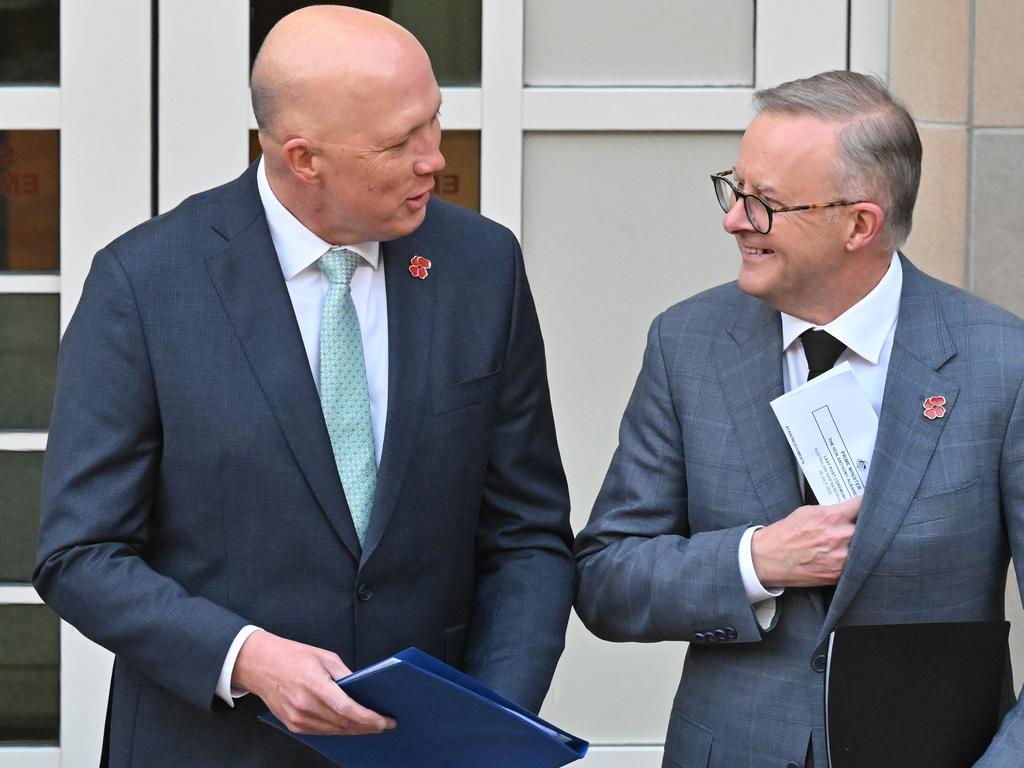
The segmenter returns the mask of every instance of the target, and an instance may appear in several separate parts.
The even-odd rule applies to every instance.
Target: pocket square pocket
[[[436,387],[432,394],[432,404],[435,415],[439,415],[493,399],[496,393],[500,369],[488,374],[452,385]]]

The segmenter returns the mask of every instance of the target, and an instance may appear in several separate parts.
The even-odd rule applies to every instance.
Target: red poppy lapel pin
[[[426,279],[429,273],[431,266],[431,261],[419,255],[414,255],[410,262],[409,271],[412,276],[421,280]]]
[[[938,418],[943,418],[946,412],[946,399],[942,396],[931,396],[923,401],[923,415],[930,420],[934,420]]]

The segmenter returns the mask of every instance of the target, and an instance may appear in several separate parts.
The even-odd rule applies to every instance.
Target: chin
[[[739,287],[743,292],[748,294],[757,298],[764,298],[768,288],[765,280],[759,278],[748,265],[743,265],[740,270],[737,281]]]

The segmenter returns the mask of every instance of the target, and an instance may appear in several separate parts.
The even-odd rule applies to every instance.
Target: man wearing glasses
[[[727,230],[736,240],[742,260],[738,281],[700,294],[667,310],[652,324],[642,370],[623,418],[619,444],[587,527],[578,536],[576,548],[581,580],[576,610],[593,633],[615,641],[690,641],[685,668],[672,711],[665,749],[666,767],[824,767],[824,654],[829,634],[838,624],[874,624],[1003,619],[1005,575],[1012,554],[1024,576],[1024,326],[1018,318],[921,273],[897,250],[908,237],[920,174],[921,146],[913,120],[877,80],[850,72],[829,72],[760,92],[734,168],[711,176]],[[876,446],[864,497],[822,506],[804,486],[769,402],[838,362],[848,362],[879,418]],[[1017,766],[1024,751],[1024,715],[1006,686],[1005,718],[978,766]],[[941,414],[922,406],[932,396],[946,398]]]

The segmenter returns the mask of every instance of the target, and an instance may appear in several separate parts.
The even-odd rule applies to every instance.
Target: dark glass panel
[[[441,85],[478,85],[480,81],[481,41],[481,0],[371,0],[359,0],[351,2],[326,3],[360,8],[387,16],[408,29],[419,39],[430,56],[436,78]],[[280,18],[297,9],[318,3],[307,0],[250,0],[250,65],[268,31]]]
[[[16,85],[59,85],[59,0],[0,0],[0,83]]]
[[[0,271],[59,271],[59,130],[0,130]]]
[[[0,294],[0,429],[42,430],[47,429],[54,390],[59,329],[59,296],[47,294]]]
[[[59,739],[59,620],[47,607],[32,605],[0,605],[0,742],[33,742],[56,743]]]
[[[0,546],[0,582],[30,582],[34,564],[37,541],[43,454],[39,452],[0,451]]]

